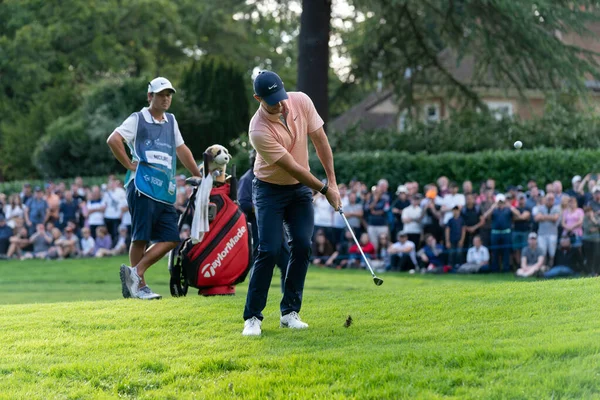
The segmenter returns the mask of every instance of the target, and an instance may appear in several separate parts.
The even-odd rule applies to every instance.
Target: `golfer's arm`
[[[194,176],[201,176],[200,172],[191,151],[187,146],[188,145],[183,144],[183,145],[177,147],[176,150],[177,156],[182,163],[189,172]]]
[[[297,163],[292,156],[288,152],[285,155],[275,162],[275,166],[276,165],[284,170],[294,178],[303,184],[314,190],[319,191],[324,185],[313,175],[306,169]]]
[[[314,145],[319,159],[324,167],[329,185],[337,188],[337,183],[334,168],[334,163],[332,151],[323,127],[322,127],[317,130],[308,134]]]
[[[133,164],[129,158],[126,152],[122,136],[115,130],[107,139],[107,143],[112,152],[115,157],[125,168],[129,170],[133,170]]]

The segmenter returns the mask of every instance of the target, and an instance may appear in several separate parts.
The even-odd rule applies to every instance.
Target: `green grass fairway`
[[[278,328],[279,288],[275,277],[260,338],[242,338],[242,314],[247,284],[240,285],[235,297],[204,298],[194,295],[174,300],[168,294],[165,262],[148,273],[149,284],[166,297],[160,301],[148,302],[121,299],[117,266],[125,259],[55,261],[0,262],[0,399],[86,399],[93,398],[202,399],[228,398],[251,399],[336,399],[359,398],[382,399],[568,399],[600,398],[600,279],[517,281],[508,276],[419,276],[387,274],[381,287],[376,287],[366,271],[338,271],[310,268],[302,317],[311,327],[303,332]],[[343,327],[348,314],[355,320],[349,328]]]

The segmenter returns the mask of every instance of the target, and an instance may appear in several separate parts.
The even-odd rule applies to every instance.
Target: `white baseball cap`
[[[572,184],[573,184],[577,182],[581,182],[582,181],[582,177],[578,175],[577,175],[572,178]]]
[[[176,92],[176,91],[169,80],[163,77],[157,77],[150,82],[148,86],[148,93],[158,93],[164,90],[169,89],[174,91],[172,92]]]
[[[502,202],[506,201],[506,198],[504,194],[498,194],[496,197],[496,199],[498,202]]]

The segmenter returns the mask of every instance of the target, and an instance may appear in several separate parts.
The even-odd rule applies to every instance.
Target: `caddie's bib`
[[[165,203],[174,204],[176,200],[176,183],[175,179],[176,163],[176,153],[174,129],[174,117],[170,113],[165,113],[168,122],[161,124],[147,122],[141,112],[137,112],[138,122],[135,144],[135,156],[139,161],[134,180],[135,185],[138,190],[153,199]]]

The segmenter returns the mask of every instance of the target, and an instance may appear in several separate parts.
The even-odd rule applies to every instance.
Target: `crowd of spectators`
[[[405,271],[427,273],[457,273],[510,272],[522,277],[539,276],[550,277],[580,275],[598,276],[600,269],[600,175],[590,173],[584,177],[574,176],[570,190],[564,191],[561,181],[550,182],[541,188],[533,178],[525,186],[511,186],[501,189],[497,187],[494,179],[488,179],[476,188],[471,181],[465,181],[460,185],[443,176],[422,188],[415,182],[407,182],[398,186],[395,192],[390,192],[387,180],[382,179],[370,189],[364,182],[355,181],[338,185],[342,201],[342,208],[372,266],[380,271]],[[365,267],[362,257],[340,214],[333,211],[323,194],[314,193],[315,227],[313,242],[313,264],[336,268]]]

